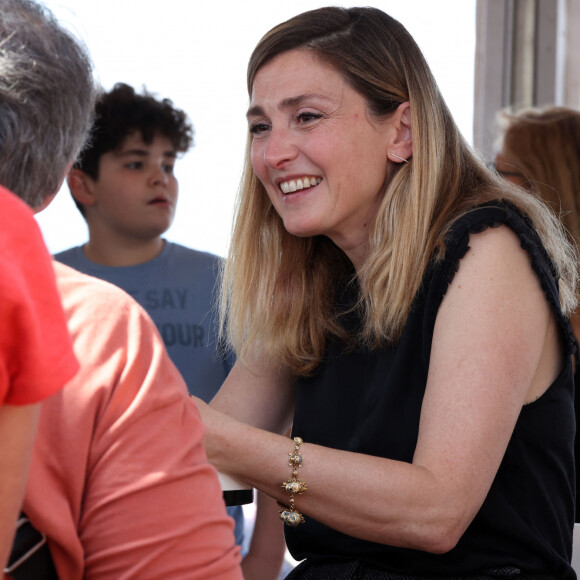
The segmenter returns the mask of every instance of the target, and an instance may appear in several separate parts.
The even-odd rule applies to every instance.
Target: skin
[[[15,524],[19,515],[25,491],[32,451],[41,407],[40,403],[26,406],[0,405],[0,441],[9,441],[10,445],[2,445],[0,449],[0,473],[2,473],[2,484],[0,488],[0,563],[4,569],[11,551],[15,529]],[[45,199],[44,203],[34,210],[36,214],[49,205],[56,193]],[[70,169],[72,162],[67,166],[66,171]]]
[[[449,287],[436,318],[427,384],[421,416],[418,442],[412,464],[326,448],[305,442],[301,448],[304,461],[299,477],[309,485],[307,493],[296,497],[297,510],[351,536],[390,545],[443,554],[453,548],[480,508],[498,470],[522,406],[542,395],[558,374],[562,364],[556,324],[542,290],[515,233],[503,226],[470,236],[470,247]],[[278,123],[278,150],[297,150],[297,160],[306,151],[316,151],[316,163],[294,168],[289,157],[289,174],[308,170],[328,181],[320,190],[322,194],[308,206],[317,221],[308,221],[305,212],[290,213],[283,200],[274,202],[293,232],[329,235],[357,266],[366,255],[366,243],[360,231],[375,205],[371,186],[386,176],[377,158],[382,155],[385,165],[391,154],[411,145],[403,113],[389,118],[392,128],[383,132],[386,144],[369,152],[377,159],[362,159],[354,150],[355,162],[346,168],[341,158],[323,158],[322,143],[311,149],[313,131],[296,131],[279,122],[276,104],[299,93],[323,92],[329,99],[336,98],[335,88],[340,85],[340,76],[299,50],[276,58],[256,74],[253,97]],[[272,361],[254,360],[250,368],[237,364],[210,406],[199,403],[207,427],[206,446],[208,456],[218,469],[231,473],[284,503],[288,499],[280,484],[289,478],[288,455],[293,446],[281,434],[291,424],[295,394],[291,372]],[[273,162],[263,161],[254,153],[255,170],[272,197],[278,172]],[[350,114],[336,115],[333,135],[341,139],[358,138],[358,128]],[[359,196],[357,188],[342,190],[334,176],[342,183],[356,183],[357,176],[367,186],[366,194]],[[329,200],[337,201],[332,221],[323,212],[333,207]],[[379,174],[360,176],[362,166]],[[360,218],[349,222],[347,207]],[[277,78],[277,86],[269,84],[272,78]]]
[[[243,574],[245,580],[276,580],[279,576],[283,561],[286,547],[281,523],[278,514],[279,509],[276,503],[269,497],[261,493],[257,493],[257,507],[255,524],[252,533],[251,545],[247,555],[243,558],[241,566]]]
[[[0,488],[0,562],[4,568],[11,550],[15,529],[15,524],[17,520],[24,495],[30,460],[40,408],[40,404],[22,406],[6,405],[0,406],[0,440],[9,443],[1,446],[0,455],[0,473],[2,473],[2,484]]]
[[[495,166],[497,171],[507,180],[517,185],[529,190],[531,189],[530,181],[521,173],[517,169],[517,162],[512,160],[503,150],[496,155]],[[578,310],[572,314],[570,320],[576,340],[580,342],[580,311]]]
[[[178,194],[178,183],[174,173],[176,153],[169,139],[157,133],[151,144],[146,144],[138,131],[128,136],[118,149],[103,154],[100,160],[98,179],[94,180],[82,171],[76,169],[71,171],[68,182],[72,195],[85,206],[87,223],[89,228],[89,241],[83,248],[88,258],[97,263],[112,266],[132,265],[150,260],[161,252],[164,242],[160,237],[170,226],[174,218]]]
[[[281,54],[258,72],[253,88],[251,102],[247,117],[253,138],[251,156],[254,172],[263,184],[273,205],[283,220],[286,230],[297,236],[311,236],[324,233],[343,249],[356,266],[366,254],[369,226],[380,202],[389,171],[386,161],[390,151],[407,159],[411,152],[406,141],[401,144],[397,139],[397,130],[403,116],[410,125],[408,103],[386,120],[375,119],[368,113],[365,101],[331,66],[322,63],[308,52],[297,50]],[[291,193],[284,193],[280,185],[305,177],[315,178],[319,184]],[[281,69],[286,73],[282,76],[278,75]]]

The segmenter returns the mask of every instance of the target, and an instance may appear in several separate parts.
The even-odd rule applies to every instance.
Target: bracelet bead
[[[289,453],[289,464],[292,468],[292,472],[291,476],[287,481],[283,482],[281,486],[289,495],[289,506],[278,503],[281,508],[280,517],[287,526],[296,526],[305,522],[303,515],[296,510],[294,503],[294,496],[302,494],[307,491],[307,485],[305,482],[298,480],[298,469],[303,465],[303,458],[299,451],[303,441],[300,437],[294,437],[293,441],[295,446],[293,452]]]

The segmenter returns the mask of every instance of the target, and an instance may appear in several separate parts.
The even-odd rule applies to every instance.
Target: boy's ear
[[[69,173],[67,179],[67,183],[72,196],[79,203],[85,206],[90,206],[94,204],[95,200],[93,195],[91,186],[92,182],[91,178],[85,173],[79,169],[73,169]]]

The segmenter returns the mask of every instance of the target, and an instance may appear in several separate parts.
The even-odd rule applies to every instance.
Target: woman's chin
[[[317,227],[311,223],[306,223],[294,221],[287,220],[283,222],[285,228],[288,233],[297,237],[311,237],[325,233],[320,230],[323,228]]]

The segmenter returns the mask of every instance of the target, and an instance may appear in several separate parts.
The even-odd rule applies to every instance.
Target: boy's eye
[[[126,167],[129,169],[140,169],[143,167],[143,163],[140,161],[134,161],[126,164]]]
[[[174,170],[174,165],[168,164],[166,165],[164,165],[163,168],[164,172],[170,175],[173,174]]]

